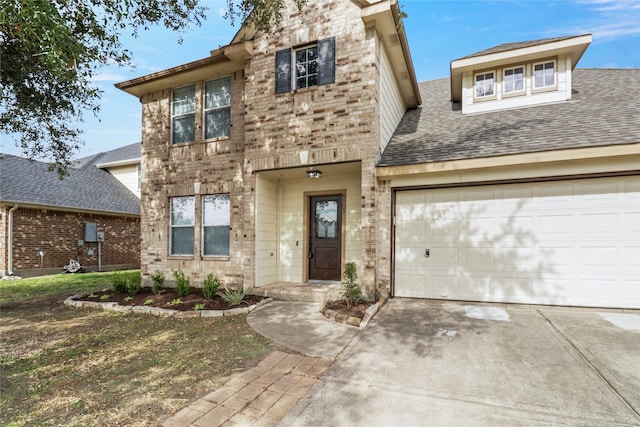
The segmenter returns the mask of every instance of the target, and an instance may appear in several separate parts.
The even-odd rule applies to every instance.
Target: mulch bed
[[[138,294],[134,295],[116,293],[111,290],[95,291],[89,296],[86,295],[75,299],[81,301],[104,302],[116,302],[122,306],[143,306],[154,307],[184,311],[193,311],[195,304],[204,304],[203,310],[225,310],[235,308],[246,307],[257,303],[266,298],[262,296],[246,295],[240,305],[231,306],[224,300],[218,296],[211,300],[205,299],[200,288],[192,288],[190,294],[185,297],[180,297],[182,304],[171,304],[171,302],[179,298],[176,293],[174,288],[167,288],[161,293],[157,295],[153,293],[149,287],[144,287]],[[127,301],[127,297],[133,298]],[[149,300],[154,300],[150,304]]]
[[[335,311],[339,314],[343,314],[347,316],[359,318],[361,320],[363,319],[366,310],[375,303],[369,302],[362,302],[356,305],[352,305],[351,307],[347,307],[346,303],[343,301],[333,301],[327,303],[324,307]]]

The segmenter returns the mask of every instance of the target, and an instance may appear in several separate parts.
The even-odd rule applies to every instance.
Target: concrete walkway
[[[195,402],[164,422],[162,427],[225,427],[256,426],[265,427],[276,426],[298,403],[331,365],[336,358],[360,331],[360,329],[326,320],[319,311],[321,304],[277,301],[265,305],[253,311],[248,317],[248,323],[259,333],[304,355],[275,351],[262,360],[256,367],[234,376],[224,385]]]

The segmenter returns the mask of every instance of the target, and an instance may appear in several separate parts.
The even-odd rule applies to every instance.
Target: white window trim
[[[318,46],[318,43],[313,43],[308,45],[302,46],[291,50],[292,52],[292,62],[293,66],[292,71],[292,86],[294,90],[303,90],[309,88],[318,86],[317,80],[319,75],[317,62],[318,56],[317,50]],[[316,84],[312,85],[307,85],[304,87],[297,88],[297,82],[298,79],[297,74],[297,52],[308,49],[316,47]],[[307,84],[309,74],[307,74]]]
[[[206,108],[206,83],[222,79],[227,78],[229,79],[230,93],[230,97],[232,97],[232,93],[231,92],[233,80],[230,76],[223,76],[205,81],[202,85],[202,126],[202,136],[203,140],[213,140],[231,138],[231,122],[229,128],[229,135],[225,136],[206,138],[206,116],[207,112],[220,110],[228,108],[231,116],[231,98],[229,104],[226,106],[220,107]]]
[[[186,144],[195,142],[195,131],[194,134],[194,141],[185,141],[177,143],[173,142],[174,120],[175,118],[188,116],[193,114],[195,122],[197,115],[197,108],[198,88],[196,83],[190,84],[178,87],[172,88],[171,93],[170,112],[171,118],[170,141],[170,145],[179,144]],[[192,86],[194,87],[194,110],[192,113],[188,113],[176,115],[174,115],[173,109],[174,95],[174,91],[177,90],[187,88]],[[195,123],[196,128],[197,130],[197,123]]]
[[[205,254],[205,229],[207,226],[205,222],[205,209],[204,205],[206,196],[227,195],[229,198],[229,222],[228,226],[230,231],[231,232],[231,196],[230,193],[216,193],[214,194],[207,194],[202,196],[200,201],[201,209],[201,228],[200,232],[201,242],[201,256],[208,258],[221,258],[226,259],[230,258],[231,252],[231,234],[230,232],[229,241],[229,253],[220,255],[210,254]]]
[[[195,233],[196,223],[195,219],[196,197],[191,195],[184,196],[174,196],[169,198],[169,252],[168,257],[193,257],[195,254]],[[173,213],[172,208],[173,208],[172,199],[177,198],[186,198],[190,197],[194,198],[194,220],[192,226],[186,225],[174,225],[172,222]],[[194,253],[190,254],[173,254],[173,235],[172,230],[175,228],[194,228]]]
[[[557,83],[558,78],[557,71],[557,61],[554,59],[549,59],[541,61],[534,62],[531,67],[532,90],[537,91],[543,91],[557,88],[558,81]],[[554,69],[553,67],[554,73],[554,85],[544,86],[540,87],[536,86],[535,77],[535,69],[536,65],[549,63],[553,63]]]
[[[509,96],[525,94],[526,90],[527,76],[526,69],[526,65],[522,65],[512,66],[506,67],[502,69],[502,92],[504,96]],[[522,67],[523,73],[522,89],[513,91],[507,92],[506,87],[506,72],[510,70],[514,70]]]
[[[497,74],[496,70],[484,70],[486,71],[476,72],[473,75],[473,98],[480,101],[485,100],[493,100],[497,98],[497,89],[498,83],[497,78]],[[476,86],[477,82],[476,80],[477,76],[482,75],[490,74],[491,72],[493,75],[493,94],[489,95],[477,96],[476,91]]]

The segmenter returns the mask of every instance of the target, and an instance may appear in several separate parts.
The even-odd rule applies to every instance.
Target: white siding
[[[257,287],[277,281],[277,261],[278,257],[277,250],[277,184],[257,175],[256,182],[256,280],[255,282]]]
[[[381,63],[380,72],[380,153],[383,152],[401,120],[406,110],[401,97],[400,91],[384,48],[381,46],[380,63]]]
[[[107,169],[114,177],[124,185],[133,193],[139,198],[141,197],[140,190],[138,187],[138,173],[137,164],[132,164],[123,166],[111,167]]]

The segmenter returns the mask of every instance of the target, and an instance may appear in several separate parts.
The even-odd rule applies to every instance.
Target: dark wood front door
[[[309,265],[309,280],[324,280],[341,281],[342,221],[342,195],[333,195],[329,196],[310,196],[309,235],[308,259]]]

